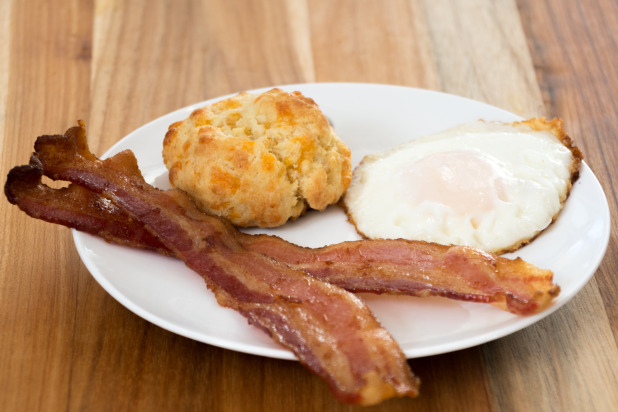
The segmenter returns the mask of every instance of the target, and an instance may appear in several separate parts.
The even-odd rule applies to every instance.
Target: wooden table
[[[615,216],[618,149],[615,139],[618,121],[618,4],[613,0],[396,0],[392,1],[318,0],[89,1],[3,0],[0,4],[0,150],[2,176],[13,166],[27,162],[35,136],[63,131],[78,119],[86,120],[91,148],[99,155],[136,127],[177,108],[210,98],[247,89],[287,83],[343,81],[385,83],[433,89],[477,99],[526,117],[541,115],[561,117],[607,194],[611,213]],[[61,410],[108,411],[235,411],[356,410],[333,399],[324,383],[295,362],[269,359],[225,350],[175,335],[136,316],[109,296],[89,274],[75,250],[69,230],[31,219],[4,200],[0,202],[0,406],[5,411]],[[618,280],[618,240],[613,229],[606,257],[588,285],[564,307],[535,325],[493,342],[448,354],[410,360],[411,367],[424,380],[420,398],[391,400],[365,410],[404,411],[515,410],[610,411],[618,406]]]

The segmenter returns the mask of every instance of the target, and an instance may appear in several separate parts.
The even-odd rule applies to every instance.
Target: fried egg
[[[354,171],[351,183],[342,201],[349,218],[362,236],[370,238],[400,238],[469,246],[495,253],[512,251],[526,244],[546,228],[557,216],[567,198],[573,183],[577,178],[582,156],[562,128],[562,121],[558,119],[550,121],[541,118],[515,123],[505,123],[478,121],[414,140],[385,152],[366,156]]]

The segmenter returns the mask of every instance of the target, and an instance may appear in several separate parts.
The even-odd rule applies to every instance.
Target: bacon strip
[[[514,314],[527,315],[538,313],[550,305],[561,289],[553,283],[553,272],[540,269],[520,259],[513,260],[461,246],[444,246],[426,242],[399,240],[368,240],[345,242],[316,249],[304,248],[274,236],[238,234],[236,236],[245,248],[262,253],[288,265],[352,292],[403,294],[417,296],[441,296],[453,299],[493,304]],[[168,255],[174,254],[155,237],[145,230],[142,224],[129,216],[125,211],[106,198],[75,185],[59,190],[51,189],[40,182],[40,169],[33,166],[22,166],[34,175],[27,180],[18,167],[10,173],[5,189],[10,200],[31,216],[61,224],[100,236],[112,242],[153,250]],[[125,171],[141,178],[136,162]],[[195,209],[185,196],[176,192],[177,199],[184,199],[186,209]],[[128,164],[132,160],[128,158],[121,161]]]
[[[139,222],[170,251],[203,277],[221,305],[235,309],[246,317],[250,323],[269,333],[271,337],[291,350],[305,366],[326,380],[335,396],[345,402],[369,405],[394,396],[417,396],[419,382],[410,371],[403,353],[387,331],[380,325],[366,305],[353,294],[294,269],[258,252],[247,250],[237,238],[238,232],[230,225],[217,218],[191,210],[189,200],[180,191],[161,191],[147,184],[139,175],[134,157],[129,152],[103,161],[96,159],[87,148],[84,130],[81,126],[67,130],[66,135],[42,136],[37,139],[31,165],[11,173],[34,176],[32,169],[39,168],[54,180],[67,180],[111,200],[134,220]],[[6,185],[5,190],[10,201],[13,195]],[[65,193],[75,194],[77,190],[70,187]]]
[[[142,223],[133,219],[112,201],[80,186],[73,184],[63,188],[53,189],[41,182],[43,170],[35,165],[16,166],[9,172],[5,186],[5,193],[9,201],[14,204],[31,217],[53,223],[62,225],[99,236],[110,242],[133,247],[155,251],[162,254],[171,256],[172,252],[161,243],[158,238],[149,233]]]
[[[244,235],[243,244],[246,248],[264,253],[297,269],[356,293],[360,292],[401,294],[417,296],[439,296],[460,300],[495,304],[502,309],[518,315],[529,315],[540,312],[549,306],[560,291],[559,286],[553,283],[553,273],[549,270],[543,270],[519,258],[509,259],[464,246],[446,246],[422,241],[392,240],[365,240],[344,242],[316,249],[304,248],[271,236],[263,235],[252,236]]]

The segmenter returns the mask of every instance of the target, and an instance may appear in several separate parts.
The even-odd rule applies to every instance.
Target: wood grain
[[[77,289],[80,277],[90,277],[80,264],[67,231],[41,222],[34,222],[4,201],[1,209],[2,229],[0,299],[2,305],[0,323],[0,400],[5,410],[56,410],[65,408],[71,387],[72,341],[75,323]],[[4,93],[2,127],[3,135],[1,172],[4,177],[13,163],[26,163],[33,144],[32,137],[53,130],[62,130],[78,116],[87,115],[90,65],[83,48],[90,44],[91,28],[89,10],[45,1],[23,2],[14,1],[5,4],[7,15],[3,14],[3,26],[9,27],[8,42],[2,42],[4,61],[9,70]]]
[[[618,50],[618,3],[611,1],[592,1],[585,7],[574,0],[564,7],[554,3],[540,4],[531,3],[521,7],[523,20],[530,35],[529,48],[534,51],[535,65],[543,93],[548,115],[563,117],[576,141],[583,148],[586,161],[599,180],[606,194],[613,217],[618,204],[615,169],[618,162],[618,150],[614,138],[618,116],[618,104],[615,98],[618,93],[618,65],[616,61]],[[609,318],[615,320],[618,316],[618,307],[615,303],[618,292],[618,267],[613,259],[605,259],[595,277]],[[616,243],[610,240],[607,255],[612,256],[616,254]],[[618,321],[611,322],[614,339],[618,341]],[[612,240],[617,232],[618,222],[612,218]],[[552,21],[552,30],[544,29],[542,22]]]
[[[444,91],[487,102],[526,117],[539,115],[560,116],[606,192],[613,217],[618,209],[615,185],[618,151],[613,134],[618,120],[618,4],[612,0],[591,0],[583,5],[574,0],[396,0],[381,2],[366,0],[276,0],[82,1],[4,0],[0,7],[0,171],[4,177],[12,166],[27,162],[35,136],[63,131],[78,119],[86,119],[91,147],[99,155],[136,127],[177,108],[220,95],[270,85],[322,81],[389,83]],[[64,410],[207,411],[348,411],[362,409],[335,402],[324,383],[295,362],[270,359],[233,352],[186,339],[148,323],[119,304],[98,285],[80,262],[68,230],[31,219],[3,200],[0,207],[0,405],[7,411]],[[502,411],[611,410],[618,402],[618,305],[616,222],[614,218],[608,252],[593,280],[568,304],[539,323],[495,342],[447,354],[408,361],[423,382],[420,398],[391,400],[363,411]]]

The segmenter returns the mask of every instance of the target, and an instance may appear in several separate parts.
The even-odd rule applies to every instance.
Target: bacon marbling
[[[170,251],[203,277],[221,305],[237,310],[253,324],[269,333],[275,340],[292,350],[303,364],[327,381],[334,394],[342,401],[360,404],[373,404],[393,396],[417,396],[419,381],[411,373],[404,355],[390,335],[378,322],[365,304],[351,293],[294,269],[260,253],[246,249],[238,239],[236,230],[230,225],[215,217],[191,211],[185,198],[179,191],[161,191],[147,184],[136,171],[136,163],[128,153],[102,161],[98,160],[88,151],[83,126],[71,129],[64,135],[42,136],[37,140],[30,167],[17,172],[33,175],[32,169],[41,168],[51,179],[70,181],[108,199],[126,212],[128,217],[139,222]],[[5,192],[11,201],[13,195],[7,182]],[[70,188],[66,191],[75,194],[76,190]],[[35,184],[36,190],[43,190]]]

